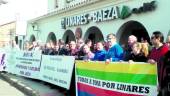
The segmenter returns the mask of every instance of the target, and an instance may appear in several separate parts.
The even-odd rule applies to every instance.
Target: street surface
[[[26,96],[26,95],[14,87],[9,84],[9,83],[5,81],[0,77],[0,96]]]
[[[35,80],[28,78],[27,78],[20,76],[12,75],[8,75],[12,78],[14,78],[20,81],[26,85],[27,86],[28,86],[39,93],[40,95],[41,96],[65,96],[64,93],[66,91],[62,90],[64,91],[59,90],[56,86],[51,86],[48,84],[44,84],[44,82]]]

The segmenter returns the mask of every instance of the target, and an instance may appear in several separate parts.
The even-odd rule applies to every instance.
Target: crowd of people
[[[130,63],[135,62],[147,62],[151,64],[157,64],[158,70],[158,80],[159,84],[158,89],[162,89],[165,85],[164,83],[165,79],[165,73],[169,70],[164,67],[169,64],[170,54],[170,50],[169,52],[170,46],[170,37],[169,35],[166,43],[164,43],[164,38],[163,34],[159,31],[154,31],[150,39],[150,41],[144,40],[142,38],[141,42],[138,42],[139,37],[138,39],[135,35],[130,35],[128,38],[128,43],[123,46],[122,46],[118,44],[116,39],[116,35],[112,33],[108,34],[107,37],[106,41],[100,41],[95,43],[95,44],[90,40],[89,39],[85,41],[82,39],[80,39],[76,41],[71,41],[67,44],[61,39],[55,42],[51,41],[45,44],[41,44],[41,43],[35,41],[31,43],[26,43],[25,48],[25,50],[32,51],[41,50],[43,55],[58,55],[75,56],[76,61],[77,60],[94,61],[104,61],[108,63],[111,62],[117,62],[126,61]],[[149,43],[147,42],[151,42],[151,46]]]
[[[122,46],[117,43],[116,36],[115,34],[108,34],[106,41],[100,41],[95,43],[95,44],[90,40],[89,39],[85,41],[82,39],[80,39],[76,41],[71,41],[67,44],[61,39],[55,42],[51,41],[46,43],[47,44],[42,44],[39,42],[35,41],[31,43],[26,42],[24,50],[32,51],[41,50],[44,55],[60,55],[75,56],[76,60],[98,61],[126,61],[133,62],[131,61],[138,62],[144,62],[155,63],[148,59],[154,56],[159,56],[152,53],[151,49],[152,51],[152,47],[156,47],[158,48],[163,45],[164,45],[167,50],[169,50],[170,48],[168,48],[170,45],[170,35],[167,44],[163,43],[163,38],[159,36],[161,45],[157,45],[158,40],[155,41],[154,37],[153,36],[161,34],[163,36],[161,32],[157,31],[158,32],[154,32],[152,37],[151,38],[152,45],[149,44],[147,40],[142,40],[141,42],[137,42],[138,38],[136,36],[132,35],[131,34],[128,38],[128,41],[126,45]],[[156,60],[158,59],[153,58]]]

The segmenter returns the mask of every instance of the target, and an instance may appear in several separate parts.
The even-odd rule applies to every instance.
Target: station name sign
[[[155,1],[152,1],[148,3],[143,3],[143,6],[142,6],[138,8],[132,8],[132,11],[128,6],[124,6],[120,9],[118,6],[114,6],[106,7],[102,9],[94,11],[87,13],[82,14],[68,17],[63,18],[61,21],[61,25],[63,29],[67,29],[65,28],[68,27],[81,25],[88,24],[90,21],[95,22],[99,22],[108,21],[120,18],[123,19],[127,18],[128,17],[132,14],[139,14],[139,13],[151,11],[155,9],[156,8]]]
[[[117,6],[115,7],[110,7],[96,11],[89,13],[79,15],[75,16],[74,16],[63,18],[61,24],[66,27],[81,25],[89,23],[89,21],[98,22],[105,21],[109,20],[116,19],[120,16],[119,15],[118,11],[119,13],[118,8]]]

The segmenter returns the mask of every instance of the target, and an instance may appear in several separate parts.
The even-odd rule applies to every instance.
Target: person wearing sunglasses
[[[168,51],[169,50],[167,45],[163,43],[164,39],[164,38],[163,34],[159,31],[155,31],[155,33],[154,31],[151,38],[151,42],[153,45],[153,47],[148,57],[148,61],[147,62],[151,64],[157,64],[158,76],[158,83],[159,83],[158,87],[158,91],[161,92],[162,86],[162,82],[163,84],[162,80],[163,66],[164,68],[163,58]]]

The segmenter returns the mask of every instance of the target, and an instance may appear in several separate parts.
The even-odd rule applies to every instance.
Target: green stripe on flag
[[[130,83],[135,84],[143,84],[152,85],[156,85],[157,83],[157,77],[156,75],[140,74],[134,74],[120,73],[106,72],[98,71],[94,71],[82,69],[77,69],[76,72],[77,70],[77,75],[82,76],[93,78],[98,79],[111,81],[118,82]]]

